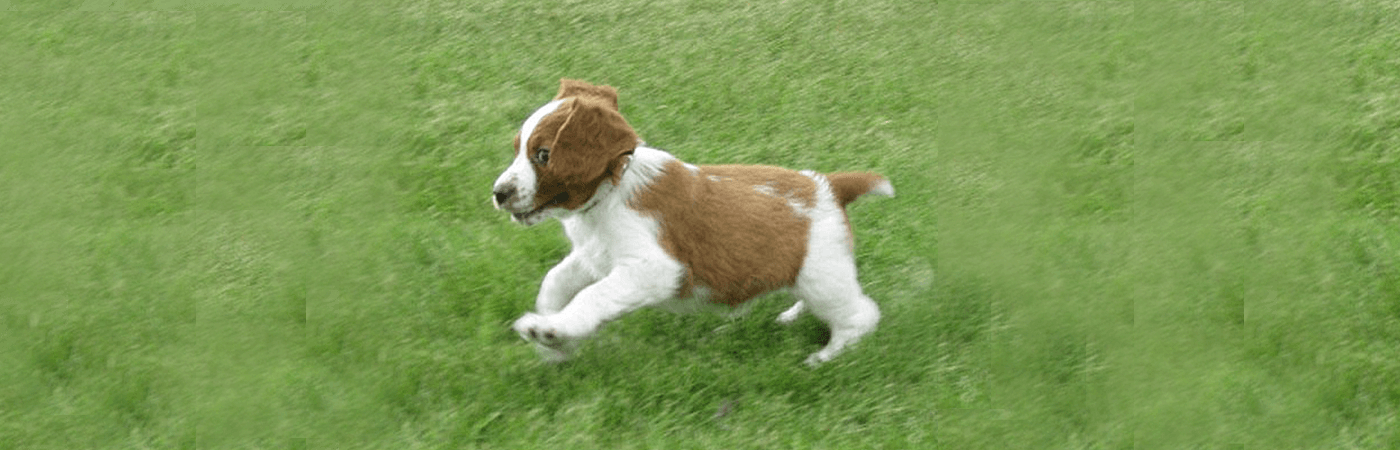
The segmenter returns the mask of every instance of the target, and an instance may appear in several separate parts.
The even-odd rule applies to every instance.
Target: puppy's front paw
[[[553,349],[562,350],[568,340],[547,317],[534,313],[527,313],[514,322],[513,329],[525,340]]]

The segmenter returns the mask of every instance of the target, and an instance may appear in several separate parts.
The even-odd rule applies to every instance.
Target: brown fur
[[[541,148],[550,148],[549,163],[545,167],[534,166],[540,183],[534,200],[536,205],[554,204],[567,209],[577,209],[589,200],[604,179],[618,184],[627,158],[626,154],[634,149],[638,143],[637,135],[619,112],[616,91],[610,86],[594,86],[580,81],[561,79],[561,87],[556,99],[568,99],[554,112],[543,118],[532,133],[526,147],[532,160]],[[519,138],[517,134],[515,142],[518,150]]]
[[[651,185],[632,200],[631,207],[654,216],[661,222],[661,246],[689,269],[679,295],[686,296],[696,283],[710,288],[714,293],[714,302],[730,305],[740,304],[764,292],[793,284],[805,258],[809,219],[795,212],[789,201],[809,208],[815,204],[815,182],[795,171],[771,166],[701,166],[698,173],[693,173],[679,161],[669,163]],[[772,194],[761,192],[754,186],[766,186]]]
[[[842,207],[843,219],[848,231],[846,242],[848,247],[854,251],[854,231],[850,221],[849,214],[844,208],[857,198],[873,189],[878,182],[885,180],[883,176],[877,174],[865,172],[844,172],[842,173],[833,173],[826,176],[838,203]]]
[[[857,198],[873,189],[878,182],[886,180],[881,175],[865,172],[845,172],[826,175],[838,201],[843,208]]]
[[[608,104],[613,111],[619,111],[618,96],[616,89],[611,86],[603,85],[593,85],[584,81],[571,79],[560,79],[560,88],[555,99],[559,99],[573,97],[587,97],[601,100]]]
[[[708,177],[712,176],[725,180],[732,180],[742,185],[753,186],[766,186],[773,189],[775,193],[785,198],[799,201],[802,206],[809,208],[814,207],[816,185],[811,179],[793,170],[773,166],[751,165],[710,165],[700,167],[702,176]]]

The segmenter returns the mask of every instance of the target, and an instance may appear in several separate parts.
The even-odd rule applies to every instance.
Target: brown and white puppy
[[[851,227],[844,206],[867,193],[892,197],[894,187],[880,175],[868,173],[820,173],[767,166],[731,165],[699,166],[686,163],[666,152],[644,146],[619,111],[615,89],[565,78],[555,99],[536,110],[524,123],[514,143],[515,160],[494,183],[493,203],[522,225],[534,225],[550,217],[559,217],[572,244],[572,252],[546,274],[536,301],[536,312],[524,314],[512,327],[525,339],[535,343],[547,360],[566,360],[579,342],[607,322],[639,308],[649,306],[672,310],[694,310],[704,305],[739,306],[765,292],[789,287],[799,301],[777,319],[788,324],[808,310],[832,329],[829,344],[806,359],[812,366],[829,360],[877,326],[880,313],[874,302],[864,295],[857,280]]]

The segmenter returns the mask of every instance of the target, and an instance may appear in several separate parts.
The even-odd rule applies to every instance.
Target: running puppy
[[[865,194],[894,196],[891,183],[876,173],[820,173],[754,165],[692,165],[662,150],[645,147],[619,111],[615,89],[564,78],[556,97],[528,116],[514,142],[515,159],[493,184],[493,201],[496,208],[510,212],[513,221],[528,226],[557,216],[572,244],[572,252],[546,274],[536,301],[536,311],[520,317],[512,327],[526,340],[535,343],[547,360],[568,359],[578,343],[605,323],[644,306],[686,311],[708,304],[738,306],[767,291],[789,287],[799,300],[777,319],[788,324],[808,310],[831,328],[830,342],[805,360],[810,366],[828,361],[876,327],[880,315],[876,304],[863,294],[857,279],[852,232],[844,206]]]

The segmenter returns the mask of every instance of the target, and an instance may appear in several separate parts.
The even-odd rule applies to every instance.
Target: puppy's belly
[[[716,314],[734,317],[746,315],[751,309],[753,301],[747,301],[735,306],[731,306],[720,303],[714,302],[714,291],[707,286],[695,285],[690,291],[691,296],[674,298],[652,305],[652,308],[676,314]]]

